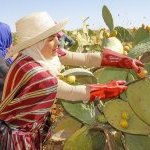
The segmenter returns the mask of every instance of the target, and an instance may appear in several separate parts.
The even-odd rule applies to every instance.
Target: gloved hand
[[[66,34],[62,32],[58,32],[57,35],[59,42],[59,47],[61,48],[65,48],[66,49],[71,47],[75,42],[71,37]]]
[[[60,32],[57,33],[57,36],[59,40],[64,34],[64,33],[60,31]]]
[[[101,66],[107,66],[114,67],[123,68],[132,69],[137,73],[139,73],[141,71],[141,67],[143,67],[144,66],[142,62],[138,60],[130,58],[130,57],[123,55],[108,49],[104,49],[102,55],[102,59]]]
[[[104,84],[93,84],[89,85],[90,89],[90,100],[89,100],[90,102],[95,100],[95,98],[99,98],[101,100],[105,100],[117,97],[118,96],[124,91],[127,89],[127,86],[125,86],[126,81],[122,80],[117,80],[119,81],[111,81],[110,83]]]

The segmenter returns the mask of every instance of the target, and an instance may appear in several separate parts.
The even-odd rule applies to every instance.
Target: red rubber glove
[[[58,39],[62,37],[64,34],[64,33],[60,31],[60,32],[57,33],[57,35]]]
[[[125,86],[126,81],[122,80],[117,80],[119,81],[111,81],[110,83],[104,84],[93,84],[89,85],[90,89],[90,100],[89,100],[90,102],[95,100],[96,98],[100,98],[98,99],[103,100],[117,97],[118,96],[124,91],[127,89],[127,86]]]
[[[136,73],[139,73],[141,71],[141,67],[143,67],[144,66],[142,62],[138,60],[130,58],[130,57],[123,55],[108,49],[104,49],[102,55],[102,59],[101,66],[107,66],[121,68],[133,69]]]

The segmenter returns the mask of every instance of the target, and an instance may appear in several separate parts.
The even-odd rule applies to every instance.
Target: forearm
[[[61,80],[58,80],[57,96],[57,98],[63,99],[69,101],[85,101],[85,102],[89,100],[90,96],[90,90],[87,86],[83,85],[79,85],[75,86],[70,85],[65,82]]]
[[[94,67],[100,67],[102,57],[101,59],[101,53],[81,53],[65,51],[66,53],[66,55],[62,57],[60,57],[60,60],[63,65],[78,66]]]

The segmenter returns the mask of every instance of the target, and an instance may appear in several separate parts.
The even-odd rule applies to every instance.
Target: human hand
[[[99,98],[100,100],[104,100],[114,98],[118,96],[124,91],[127,89],[127,86],[125,86],[126,81],[122,80],[118,80],[116,81],[112,81],[106,84],[93,84],[89,85],[90,89],[90,101],[94,101],[96,99],[94,98]]]
[[[136,59],[134,59],[125,55],[123,55],[121,54],[108,49],[104,49],[102,55],[102,60],[101,65],[103,66],[107,66],[121,68],[133,69],[136,73],[139,73],[141,71],[141,67],[145,66],[144,65],[142,62]]]

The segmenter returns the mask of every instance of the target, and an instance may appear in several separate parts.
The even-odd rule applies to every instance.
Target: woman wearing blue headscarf
[[[3,89],[4,79],[7,72],[9,68],[9,66],[12,62],[12,59],[11,58],[5,59],[6,53],[7,53],[7,49],[11,46],[12,42],[12,36],[10,28],[7,24],[0,22],[0,100],[1,98],[2,91]]]

